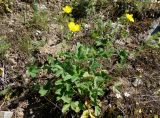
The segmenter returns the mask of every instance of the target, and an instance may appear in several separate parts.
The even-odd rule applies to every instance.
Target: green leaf
[[[101,42],[103,41],[98,40],[96,42],[96,46],[102,46],[105,45]]]
[[[94,39],[98,39],[99,37],[99,33],[98,32],[94,30],[94,31],[91,32],[91,37]]]
[[[74,82],[78,80],[79,79],[78,74],[77,76],[76,74],[72,76],[71,82]]]
[[[63,84],[63,83],[62,79],[60,79],[56,81],[55,84],[55,85],[59,85]]]
[[[99,106],[95,106],[95,115],[98,116],[100,115],[101,111],[100,107]]]
[[[99,64],[94,58],[93,60],[90,67],[92,70],[95,70],[101,66],[100,62]]]
[[[68,74],[66,76],[65,75],[63,80],[66,81],[72,78],[72,76]]]
[[[42,87],[44,86],[41,86],[39,92],[39,93],[41,96],[45,96],[47,94],[48,90],[46,90]]]
[[[97,95],[99,96],[103,96],[104,94],[104,92],[102,88],[98,88],[97,91]]]
[[[63,75],[64,71],[63,73],[63,70],[57,70],[55,74],[58,78],[59,77],[62,75]]]
[[[89,77],[91,75],[87,72],[86,71],[83,75],[83,77]]]
[[[104,52],[103,56],[107,58],[113,57],[111,56],[114,54],[114,50],[115,49],[111,48],[109,49],[105,52]]]
[[[83,45],[82,45],[79,43],[77,43],[76,51],[76,55],[77,59],[79,59],[80,60],[85,58],[84,52],[83,49],[84,48]]]
[[[80,82],[82,83],[76,83],[76,86],[80,92],[81,91],[88,90],[90,86],[90,83]]]
[[[54,92],[56,93],[54,94],[61,95],[61,93],[62,89],[60,89],[62,88],[58,89]]]
[[[72,65],[72,70],[74,74],[77,74],[77,66],[76,65]]]
[[[86,71],[83,75],[84,78],[90,78],[88,79],[93,78],[94,78],[94,75],[91,75],[87,72]]]
[[[123,118],[123,116],[119,115],[118,114],[117,118]]]
[[[77,102],[71,102],[71,109],[75,111],[75,112],[79,112],[80,111],[79,102],[80,101],[75,101]]]
[[[56,98],[57,101],[60,101],[61,99],[60,95],[59,97],[58,95]]]
[[[77,106],[75,102],[71,102],[71,109],[75,111],[75,110]]]
[[[72,87],[71,84],[65,84],[66,88],[66,91],[70,91]]]
[[[69,110],[70,106],[70,104],[65,104],[62,109],[63,114],[64,113]]]
[[[97,92],[94,88],[93,90],[90,90],[90,98],[92,102],[96,102],[98,98]]]
[[[57,77],[61,76],[64,72],[64,69],[59,65],[55,65],[53,66],[52,66],[51,70],[54,72]]]
[[[72,99],[70,97],[66,96],[62,96],[61,99],[64,101],[62,102],[69,103],[70,103]]]
[[[124,64],[124,63],[126,60],[128,56],[128,54],[126,50],[121,50],[119,53],[120,60],[120,64]]]
[[[108,71],[106,70],[101,70],[99,74],[99,76],[100,76],[105,79],[109,79]]]
[[[32,78],[36,77],[39,72],[39,70],[37,66],[33,65],[27,68],[27,74],[32,77],[34,77]]]

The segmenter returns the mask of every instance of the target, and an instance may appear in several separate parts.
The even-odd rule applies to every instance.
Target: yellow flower
[[[134,22],[133,14],[126,14],[126,17],[130,22]]]
[[[63,10],[65,13],[69,13],[68,14],[72,12],[73,9],[71,9],[73,8],[67,5],[64,7],[63,6]]]
[[[69,21],[68,26],[70,30],[70,31],[75,32],[80,31],[80,25],[78,24],[73,23],[75,22],[70,22]]]

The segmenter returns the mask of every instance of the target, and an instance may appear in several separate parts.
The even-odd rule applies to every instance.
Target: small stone
[[[121,94],[119,93],[117,93],[116,96],[118,98],[122,98]]]
[[[85,24],[85,28],[89,29],[91,26],[89,24]]]
[[[37,36],[43,33],[39,30],[36,30],[36,34]]]
[[[129,97],[131,95],[127,92],[125,92],[124,95],[125,97]]]

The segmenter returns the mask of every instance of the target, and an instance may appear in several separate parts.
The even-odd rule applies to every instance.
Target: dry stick
[[[62,109],[57,105],[48,99],[49,98],[44,97],[47,101],[54,105],[54,106],[60,110]]]
[[[0,112],[2,107],[5,103],[4,101],[0,106]]]
[[[143,101],[139,103],[146,105],[145,104],[153,102],[156,102],[160,100],[151,100],[149,101]]]
[[[27,10],[27,3],[25,4],[24,17],[24,23],[26,26],[26,22]]]
[[[118,108],[123,114],[124,118],[126,118],[126,114],[125,113],[122,109],[118,107]]]

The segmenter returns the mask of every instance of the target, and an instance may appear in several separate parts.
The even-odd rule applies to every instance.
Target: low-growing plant
[[[48,27],[48,17],[46,12],[44,11],[39,11],[35,13],[34,14],[32,24],[36,26],[38,28],[47,29]]]
[[[58,103],[63,104],[62,108],[62,112],[64,113],[71,109],[76,112],[83,111],[82,116],[84,116],[89,113],[95,116],[99,116],[101,112],[101,98],[104,94],[106,89],[106,84],[111,78],[108,73],[106,69],[107,62],[112,62],[112,56],[116,62],[113,62],[119,66],[125,65],[128,55],[128,51],[126,51],[125,47],[119,47],[113,44],[118,40],[121,40],[121,38],[125,38],[123,40],[129,35],[127,28],[128,24],[134,22],[134,18],[132,14],[127,13],[127,15],[125,14],[115,22],[111,20],[105,20],[101,14],[92,17],[94,20],[87,24],[92,24],[89,36],[90,36],[91,40],[95,40],[94,45],[90,45],[88,46],[78,43],[75,49],[58,54],[56,57],[48,56],[47,62],[40,67],[35,66],[34,64],[27,69],[27,73],[36,81],[33,88],[38,91],[41,96],[46,96],[54,93],[57,99]],[[65,23],[63,30],[64,30],[64,37],[67,37],[67,39],[72,39],[72,36],[75,36],[78,31],[82,30],[79,21],[82,25],[83,20],[79,17],[75,17],[77,7],[81,7],[81,4],[85,3],[80,3],[73,0],[71,6],[67,5],[62,8],[64,17],[62,17],[64,20],[61,19],[61,23]],[[44,70],[47,71],[47,74],[51,74],[53,77],[43,83],[38,81],[39,73]],[[93,2],[86,0],[86,4],[85,4],[87,8],[84,8],[87,16],[90,12],[95,10],[94,6],[97,2],[96,0]],[[85,104],[87,100],[87,105]]]
[[[33,5],[33,10],[34,10],[32,19],[28,22],[28,24],[30,27],[34,27],[41,30],[46,30],[48,27],[48,12],[44,9],[46,8],[38,8],[41,6],[39,6],[37,1],[39,0],[34,0]]]
[[[47,89],[50,89],[48,90],[44,88],[46,87],[40,87],[39,93],[43,96],[47,94],[47,92],[51,90],[51,89],[55,91],[55,93],[57,96],[57,100],[63,102],[63,105],[62,112],[67,112],[70,108],[76,112],[86,109],[84,103],[87,99],[91,102],[91,106],[94,107],[96,117],[100,114],[101,109],[99,104],[100,100],[100,99],[104,94],[105,87],[106,83],[110,78],[106,70],[103,69],[103,65],[100,63],[98,58],[104,55],[98,56],[102,53],[98,50],[96,50],[92,47],[89,47],[82,45],[78,42],[75,52],[65,52],[60,54],[59,57],[61,58],[53,58],[49,56],[48,59],[48,64],[43,66],[42,69],[46,69],[57,77],[57,79],[55,82],[55,86]],[[36,77],[37,74],[39,69],[35,66],[31,66],[28,70],[28,74],[32,77]]]
[[[102,65],[97,61],[97,55],[95,50],[91,48],[88,48],[79,44],[78,43],[77,48],[75,53],[69,53],[63,54],[63,55],[65,59],[64,61],[55,60],[55,62],[51,69],[55,74],[58,78],[59,77],[63,79],[58,79],[55,83],[57,98],[57,100],[61,100],[63,101],[65,105],[63,107],[63,112],[67,111],[71,107],[71,109],[77,112],[82,109],[83,109],[82,104],[81,106],[82,103],[78,101],[75,101],[77,96],[81,97],[80,101],[85,98],[90,100],[95,108],[95,115],[99,115],[100,110],[100,106],[98,104],[99,96],[103,96],[104,92],[105,82],[110,79],[106,71],[101,68]],[[75,107],[72,107],[72,106],[73,101],[75,105]],[[65,107],[68,106],[67,108]]]
[[[93,17],[93,27],[90,32],[92,40],[93,39],[99,40],[103,40],[112,41],[110,42],[114,43],[116,39],[117,40],[121,39],[121,41],[124,37],[124,39],[128,37],[129,33],[127,29],[128,22],[127,21],[127,17],[126,19],[125,15],[119,18],[118,18],[116,22],[114,22],[111,20],[104,20],[104,17],[100,15]]]
[[[36,77],[39,72],[39,68],[35,65],[30,65],[32,66],[28,66],[27,69],[27,74],[33,78]]]
[[[124,64],[128,56],[128,52],[125,50],[121,50],[118,52],[119,58],[119,62],[120,64]]]
[[[31,36],[28,34],[29,35],[25,35],[18,38],[17,45],[20,51],[24,52],[22,53],[29,55],[27,56],[31,56],[31,55],[33,51],[38,49],[38,48],[43,46],[46,42],[44,39],[38,40],[31,40]]]

